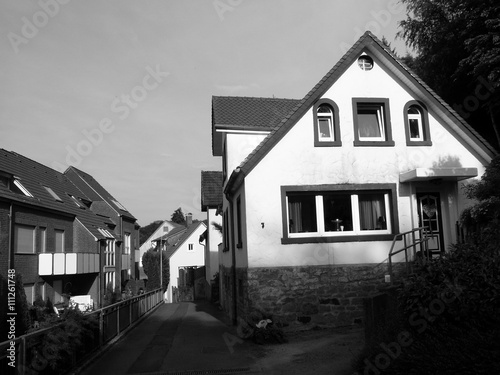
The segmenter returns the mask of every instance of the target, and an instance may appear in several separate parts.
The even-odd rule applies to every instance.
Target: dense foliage
[[[499,99],[500,95],[500,3],[495,0],[401,0],[407,7],[407,18],[400,23],[402,30],[398,35],[404,38],[407,44],[415,49],[417,56],[413,59],[409,58],[405,60],[415,72],[481,134],[497,147],[500,143],[500,132],[498,124],[500,113]]]
[[[144,271],[148,277],[148,280],[146,286],[146,290],[149,291],[160,288],[160,253],[154,249],[150,249],[143,255],[142,260]],[[169,283],[169,262],[166,256],[166,252],[164,250],[162,253],[162,262],[163,266],[162,270],[163,288],[165,290]]]
[[[140,245],[142,245],[159,227],[163,222],[162,220],[157,220],[145,226],[140,228],[139,233],[140,241]]]
[[[186,223],[185,216],[181,208],[179,206],[179,208],[175,210],[173,214],[171,216],[171,221],[178,224],[183,225],[187,224]]]

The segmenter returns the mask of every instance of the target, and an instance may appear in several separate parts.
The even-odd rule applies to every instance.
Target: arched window
[[[333,101],[327,99],[323,99],[318,101],[313,108],[314,114],[314,124],[315,146],[319,147],[324,146],[341,146],[340,138],[339,123],[338,108]]]
[[[409,101],[404,108],[404,119],[407,145],[412,146],[422,146],[431,145],[427,109],[422,103],[415,101]]]

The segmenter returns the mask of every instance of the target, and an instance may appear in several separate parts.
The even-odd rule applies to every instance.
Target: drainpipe
[[[8,268],[10,269],[14,269],[14,257],[12,252],[13,250],[13,242],[14,236],[13,229],[14,231],[13,223],[14,219],[13,212],[13,205],[14,204],[10,203],[9,214],[9,218],[8,231],[9,235],[8,240]]]

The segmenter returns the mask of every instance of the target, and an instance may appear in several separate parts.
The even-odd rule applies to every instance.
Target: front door
[[[419,227],[426,227],[432,231],[432,236],[428,242],[428,248],[434,255],[444,251],[444,247],[442,223],[441,214],[440,197],[439,193],[421,193],[417,195],[419,222]]]

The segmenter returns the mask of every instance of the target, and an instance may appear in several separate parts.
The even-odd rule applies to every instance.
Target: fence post
[[[104,309],[101,309],[99,312],[99,347],[101,348],[104,344]]]

